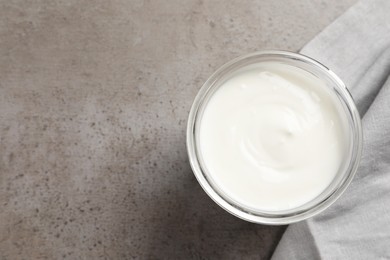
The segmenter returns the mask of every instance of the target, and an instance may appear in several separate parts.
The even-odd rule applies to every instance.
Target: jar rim
[[[211,75],[203,85],[196,96],[190,111],[187,126],[187,137],[186,141],[189,160],[192,170],[195,176],[203,189],[211,199],[228,212],[244,220],[255,223],[273,225],[283,225],[298,222],[318,214],[330,206],[339,198],[349,185],[353,178],[357,170],[361,158],[363,143],[363,136],[360,116],[352,97],[349,91],[343,82],[335,73],[319,62],[307,56],[287,51],[272,50],[251,53],[238,57],[224,64]],[[247,65],[258,63],[258,60],[264,58],[284,60],[292,62],[299,62],[320,71],[332,80],[345,106],[348,110],[348,115],[351,128],[352,139],[352,150],[348,167],[342,175],[343,177],[330,193],[322,200],[307,209],[302,210],[297,210],[293,209],[285,213],[277,212],[254,212],[249,210],[235,202],[230,201],[215,189],[208,180],[207,175],[203,169],[197,151],[196,140],[196,124],[200,109],[204,104],[204,100],[208,93],[215,85],[218,79],[227,74],[235,71]],[[237,68],[241,64],[242,66]]]

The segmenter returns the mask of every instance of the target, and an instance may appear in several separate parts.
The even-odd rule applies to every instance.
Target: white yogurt
[[[263,62],[237,72],[224,82],[211,97],[205,108],[200,122],[199,135],[199,150],[205,168],[214,185],[221,192],[232,200],[251,209],[267,211],[289,210],[307,203],[323,192],[335,177],[343,163],[348,145],[348,138],[345,123],[345,114],[340,112],[342,108],[336,97],[326,87],[324,82],[304,70],[284,64],[273,62]]]

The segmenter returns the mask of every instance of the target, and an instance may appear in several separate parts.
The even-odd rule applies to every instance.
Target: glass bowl
[[[198,181],[204,190],[217,204],[230,213],[240,218],[250,222],[273,225],[281,225],[288,224],[304,220],[318,214],[327,208],[338,199],[350,183],[357,170],[361,155],[362,149],[362,133],[361,120],[353,99],[344,83],[336,74],[320,63],[306,56],[300,54],[284,51],[262,51],[245,55],[232,60],[221,67],[207,80],[200,90],[193,103],[189,116],[187,128],[187,147],[190,164],[195,175]],[[344,165],[339,171],[329,186],[319,195],[304,205],[289,210],[271,211],[265,211],[249,208],[230,199],[211,181],[210,175],[207,171],[201,159],[199,148],[199,126],[203,111],[209,99],[213,94],[222,84],[227,79],[235,72],[240,69],[249,65],[269,61],[274,62],[278,62],[297,67],[306,71],[318,78],[324,81],[326,85],[337,98],[340,102],[342,109],[345,113],[346,123],[350,137],[347,159]]]

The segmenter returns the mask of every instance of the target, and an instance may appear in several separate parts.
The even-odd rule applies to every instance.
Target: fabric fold
[[[360,82],[354,87],[353,91],[353,95],[361,116],[364,116],[370,106],[373,102],[376,96],[388,78],[390,71],[390,45],[381,55],[377,60],[367,71],[364,75]]]

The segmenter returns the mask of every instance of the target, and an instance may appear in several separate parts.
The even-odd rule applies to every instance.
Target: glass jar
[[[189,115],[187,130],[187,147],[189,159],[192,169],[198,181],[207,194],[219,205],[230,213],[240,218],[250,222],[273,225],[281,225],[288,224],[304,220],[318,214],[327,208],[338,199],[350,183],[357,170],[361,155],[362,149],[362,133],[361,120],[358,111],[352,98],[347,88],[340,78],[326,67],[318,62],[304,55],[283,51],[263,51],[249,54],[239,57],[227,63],[218,69],[203,85],[195,99]],[[319,195],[310,201],[301,206],[289,210],[273,211],[265,211],[249,208],[230,199],[212,182],[210,176],[202,162],[199,147],[199,126],[203,111],[213,93],[235,72],[244,67],[261,62],[269,62],[267,61],[279,62],[305,70],[323,81],[340,102],[342,109],[346,116],[349,135],[349,147],[346,161],[328,187]]]

